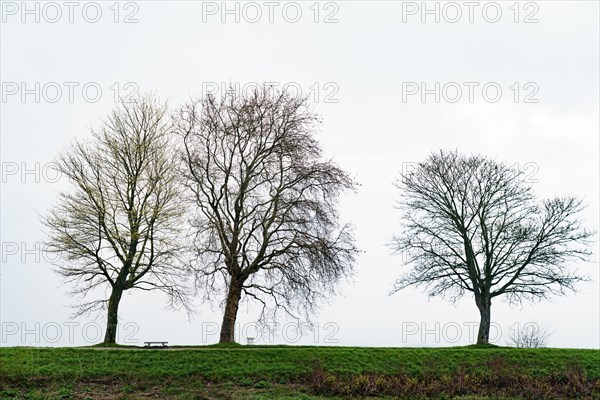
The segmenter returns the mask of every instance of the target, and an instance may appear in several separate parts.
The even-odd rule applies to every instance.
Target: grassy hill
[[[490,346],[474,346],[447,348],[361,348],[339,347],[237,346],[174,347],[166,349],[114,348],[0,348],[0,398],[123,399],[165,398],[176,399],[325,399],[372,396],[380,398],[509,399],[532,398],[600,398],[600,351],[571,349],[519,349]]]

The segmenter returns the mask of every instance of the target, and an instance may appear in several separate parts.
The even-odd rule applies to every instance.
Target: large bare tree
[[[473,293],[481,319],[476,343],[489,343],[492,298],[504,296],[512,303],[519,303],[524,300],[541,299],[573,290],[576,283],[587,278],[568,269],[569,262],[587,259],[590,254],[588,247],[593,232],[584,229],[576,216],[583,209],[581,201],[573,197],[559,197],[541,202],[535,199],[531,186],[524,181],[522,173],[504,164],[482,156],[467,156],[454,152],[439,151],[417,165],[414,170],[395,184],[402,191],[398,207],[404,211],[402,223],[403,231],[391,244],[397,252],[404,252],[405,260],[414,268],[396,282],[393,292],[414,285],[425,285],[430,296],[447,295],[454,301],[467,292]]]
[[[104,343],[111,344],[116,340],[119,305],[124,291],[132,289],[159,290],[167,294],[171,305],[188,305],[186,288],[181,284],[183,269],[177,259],[178,254],[184,247],[179,239],[183,218],[181,188],[175,166],[179,158],[171,145],[172,123],[166,107],[149,94],[133,102],[123,102],[112,112],[88,143],[76,142],[56,159],[57,169],[70,180],[71,190],[60,193],[58,203],[42,221],[48,229],[47,250],[61,255],[57,264],[59,273],[74,285],[73,293],[83,298],[96,288],[108,289],[110,293],[108,298],[83,302],[78,305],[79,315],[107,307],[107,324]]]
[[[238,95],[231,90],[219,98],[212,95],[183,107],[179,117],[179,131],[183,137],[187,182],[197,206],[197,214],[193,222],[197,253],[198,283],[208,297],[224,288],[226,292],[224,313],[219,342],[233,342],[236,317],[241,299],[256,300],[262,305],[260,319],[280,308],[298,319],[297,311],[304,310],[307,316],[321,298],[333,292],[339,279],[351,273],[356,250],[350,226],[339,224],[336,207],[339,193],[356,185],[348,175],[331,161],[321,160],[321,149],[314,137],[314,128],[319,119],[304,99],[265,85],[250,93]]]

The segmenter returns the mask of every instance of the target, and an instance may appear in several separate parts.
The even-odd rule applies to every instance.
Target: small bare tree
[[[124,291],[134,289],[164,291],[169,297],[171,304],[188,305],[186,288],[181,285],[183,270],[176,258],[183,247],[179,237],[184,208],[180,201],[181,191],[175,166],[178,157],[171,144],[172,125],[165,106],[150,95],[133,102],[123,102],[111,113],[99,132],[94,132],[91,143],[77,142],[57,158],[58,170],[71,181],[72,190],[60,193],[59,202],[42,220],[50,232],[46,245],[49,252],[59,253],[58,272],[75,286],[72,293],[86,297],[94,288],[108,288],[111,295],[106,299],[93,300],[78,305],[78,315],[107,307],[107,324],[104,343],[113,344],[116,340],[119,304]]]
[[[268,312],[282,309],[295,318],[297,309],[308,313],[315,308],[318,299],[333,291],[338,280],[351,273],[355,252],[352,233],[348,225],[339,226],[336,208],[338,194],[355,186],[349,175],[332,162],[320,160],[321,150],[313,135],[313,126],[319,119],[308,107],[306,99],[296,97],[284,91],[280,92],[268,86],[262,86],[249,94],[239,95],[229,91],[219,99],[210,95],[202,100],[183,107],[179,119],[179,129],[184,141],[187,184],[196,203],[198,212],[193,222],[198,268],[198,283],[208,297],[220,290],[222,281],[226,292],[225,307],[219,342],[233,342],[235,325],[240,299],[244,298],[258,301],[262,305],[261,320]]]
[[[535,199],[530,186],[523,181],[521,172],[482,156],[464,156],[455,152],[440,151],[417,165],[415,170],[395,184],[402,191],[399,206],[403,211],[403,233],[390,244],[395,251],[404,252],[407,262],[414,269],[396,281],[393,293],[412,285],[425,285],[430,296],[447,295],[454,301],[467,292],[473,293],[481,318],[477,343],[489,343],[492,298],[505,295],[512,304],[527,299],[543,299],[552,294],[559,295],[574,289],[574,285],[586,278],[568,270],[567,265],[571,261],[588,259],[590,239],[594,233],[583,228],[576,216],[583,208],[581,201],[573,197],[559,197],[539,203]]]
[[[533,323],[528,323],[524,325],[516,328],[518,329],[511,329],[511,333],[508,339],[508,345],[519,348],[542,348],[547,346],[551,333],[547,327],[541,327],[537,324]]]

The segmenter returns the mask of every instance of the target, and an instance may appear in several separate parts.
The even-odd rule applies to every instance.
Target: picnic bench
[[[168,342],[166,341],[144,341],[145,347],[152,347],[154,346],[167,347]]]

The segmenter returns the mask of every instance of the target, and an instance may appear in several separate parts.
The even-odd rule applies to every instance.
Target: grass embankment
[[[252,346],[214,347],[208,346],[199,348],[143,349],[115,348],[0,348],[0,398],[110,398],[131,399],[146,398],[211,399],[232,398],[236,399],[337,398],[372,396],[395,398],[458,398],[469,399],[492,398],[600,398],[600,351],[569,349],[521,349],[473,346],[450,348],[375,348]]]

